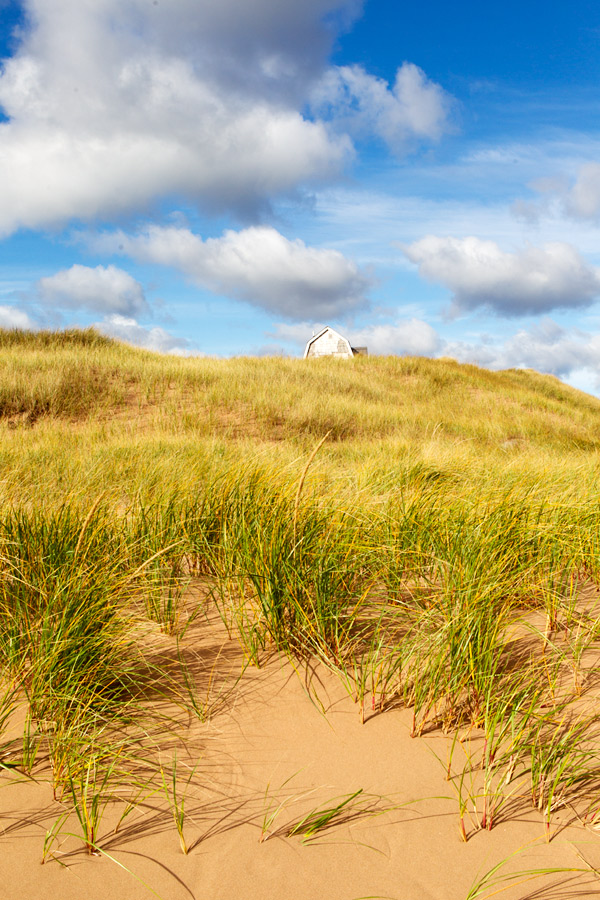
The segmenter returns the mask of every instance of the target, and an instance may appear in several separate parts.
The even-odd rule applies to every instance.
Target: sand
[[[181,791],[194,766],[194,777],[187,787],[184,828],[189,854],[184,855],[163,793],[142,798],[115,835],[116,810],[106,810],[98,843],[106,855],[87,856],[78,838],[67,834],[78,824],[71,816],[43,866],[41,862],[45,835],[63,808],[55,800],[42,764],[35,781],[13,781],[10,771],[0,775],[0,897],[4,900],[139,900],[157,896],[167,900],[263,900],[267,898],[353,900],[372,896],[408,900],[464,900],[477,877],[523,847],[501,872],[562,866],[583,867],[577,849],[595,866],[600,866],[600,833],[582,825],[568,808],[554,819],[551,843],[545,842],[542,815],[522,798],[516,798],[491,831],[472,830],[467,844],[461,840],[455,787],[445,779],[444,767],[451,739],[439,732],[411,739],[411,711],[389,708],[381,714],[368,709],[366,722],[361,725],[357,707],[338,678],[322,667],[295,670],[288,661],[273,655],[262,668],[249,667],[236,685],[235,676],[244,662],[240,649],[215,620],[195,623],[186,636],[190,667],[196,674],[201,693],[208,690],[213,709],[205,723],[173,706],[171,734],[162,751],[167,762],[177,741]],[[600,896],[600,877],[561,873],[513,886],[500,896],[508,898],[562,898]],[[346,796],[362,790],[339,818],[309,841],[288,832],[310,810],[335,806]],[[174,652],[174,640],[160,635],[156,644],[166,657]]]

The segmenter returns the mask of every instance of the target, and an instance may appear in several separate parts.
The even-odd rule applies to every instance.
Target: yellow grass
[[[596,477],[600,444],[600,401],[546,376],[523,370],[493,372],[453,361],[418,358],[357,358],[351,361],[268,358],[213,359],[168,357],[128,347],[88,332],[33,334],[0,331],[0,500],[59,499],[69,492],[95,496],[106,486],[123,495],[193,487],[210,471],[251,460],[301,470],[309,451],[324,434],[331,431],[325,452],[320,453],[310,477],[354,490],[364,487],[378,494],[406,467],[424,466],[429,472],[476,482],[545,481],[545,490],[587,492]]]

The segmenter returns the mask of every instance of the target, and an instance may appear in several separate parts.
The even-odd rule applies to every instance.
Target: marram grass
[[[175,766],[167,779],[159,754],[152,760],[152,735],[160,732],[151,698],[174,701],[204,719],[211,702],[199,698],[178,643],[188,621],[213,603],[242,648],[247,665],[260,665],[272,653],[288,654],[296,666],[318,660],[342,679],[363,720],[401,705],[412,708],[414,736],[439,728],[455,736],[444,769],[457,797],[457,827],[464,840],[517,814],[524,803],[535,807],[548,840],[558,811],[575,810],[581,821],[595,821],[598,813],[597,720],[585,655],[598,648],[600,616],[590,599],[600,580],[600,509],[596,495],[600,462],[600,401],[531,371],[490,372],[448,360],[358,358],[354,361],[269,359],[180,359],[134,350],[89,332],[42,333],[0,332],[0,657],[9,711],[16,696],[28,707],[19,765],[28,777],[49,766],[56,798],[68,804],[87,850],[103,846],[99,828],[107,801],[135,776],[168,799],[184,852],[183,817]],[[148,650],[147,634],[156,628],[178,644],[169,667]],[[189,583],[204,586],[193,610],[183,608]],[[333,825],[341,804],[323,810]],[[201,762],[189,778],[202,780]]]

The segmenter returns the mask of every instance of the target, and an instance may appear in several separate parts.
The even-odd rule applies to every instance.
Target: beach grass
[[[453,742],[445,776],[455,784],[459,830],[464,840],[533,804],[549,841],[557,811],[573,808],[582,820],[597,814],[600,778],[596,761],[597,717],[587,660],[599,646],[600,511],[596,488],[600,464],[600,402],[547,376],[520,369],[496,373],[448,360],[358,358],[354,361],[270,359],[190,359],[161,356],[121,345],[93,332],[32,333],[0,331],[0,656],[7,723],[17,703],[27,708],[17,766],[27,778],[49,769],[56,803],[69,803],[89,853],[98,847],[100,821],[117,783],[144,781],[164,793],[185,854],[184,801],[174,756],[171,770],[149,751],[148,735],[169,729],[152,698],[182,706],[204,723],[209,717],[214,667],[203,695],[181,649],[187,626],[215,608],[243,651],[246,666],[261,666],[276,653],[289,658],[296,668],[316,661],[335,672],[357,704],[361,722],[399,706],[412,709],[414,738],[441,729]],[[335,822],[356,793],[299,821],[294,834],[308,835]],[[157,632],[175,645],[167,666],[154,651]],[[203,778],[201,761],[185,782]],[[49,830],[44,856],[59,833]]]

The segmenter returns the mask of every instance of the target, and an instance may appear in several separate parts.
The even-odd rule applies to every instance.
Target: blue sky
[[[0,0],[0,326],[34,328],[94,325],[109,334],[162,352],[217,355],[285,353],[298,356],[314,328],[329,323],[374,353],[444,355],[494,368],[525,366],[549,372],[584,390],[600,394],[600,6],[591,2],[472,4],[401,4],[387,0],[307,0],[295,4],[273,0]]]

